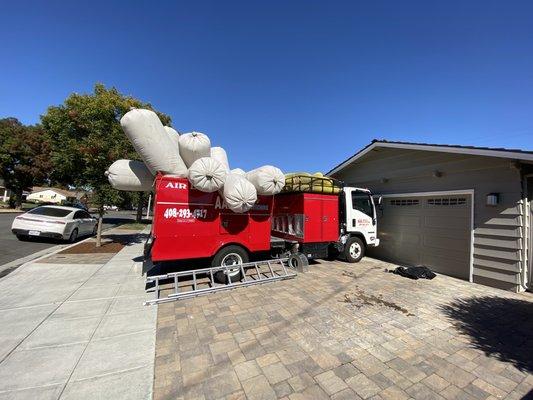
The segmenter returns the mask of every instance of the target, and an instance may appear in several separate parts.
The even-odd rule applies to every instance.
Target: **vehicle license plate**
[[[29,235],[34,236],[39,236],[41,232],[40,231],[30,230],[28,233]]]

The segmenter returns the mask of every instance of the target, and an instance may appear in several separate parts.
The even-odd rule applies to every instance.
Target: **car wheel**
[[[97,234],[98,228],[98,224],[95,224],[95,225],[92,232],[92,236],[96,236]]]
[[[78,230],[76,227],[71,233],[69,239],[69,243],[75,243],[78,237]]]
[[[16,236],[19,241],[28,241],[29,239],[29,237],[25,235],[21,235],[20,234],[16,235]]]
[[[358,262],[363,258],[365,251],[365,246],[363,242],[360,238],[356,237],[351,237],[353,238],[348,239],[346,243],[344,251],[344,255],[346,259],[349,263],[354,263]]]
[[[212,267],[238,265],[246,263],[250,260],[248,254],[242,247],[231,245],[220,250],[215,256],[212,261]],[[243,278],[240,267],[230,268],[226,270],[217,271],[214,275],[214,280],[218,283],[229,283],[230,279],[232,283],[240,281]]]

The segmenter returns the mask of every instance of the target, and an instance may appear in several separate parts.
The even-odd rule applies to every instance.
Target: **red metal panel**
[[[302,243],[329,242],[337,241],[339,234],[339,222],[338,218],[339,208],[339,199],[338,195],[331,195],[308,193],[284,193],[276,196],[275,199],[273,219],[273,235],[290,240],[295,240]]]
[[[304,195],[304,212],[305,216],[304,223],[304,243],[323,242],[322,237],[322,198],[315,194],[305,193]]]
[[[257,203],[249,213],[239,214],[229,211],[218,193],[205,193],[191,188],[187,179],[158,175],[156,179],[156,191],[152,233],[155,240],[152,249],[152,260],[157,261],[207,257],[213,256],[220,248],[229,243],[240,244],[251,252],[260,251],[270,250],[270,235],[272,204],[273,200],[272,196],[259,196]]]
[[[325,196],[322,202],[322,242],[336,242],[339,238],[339,196]]]

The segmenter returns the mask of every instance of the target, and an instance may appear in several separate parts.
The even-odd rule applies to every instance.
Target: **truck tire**
[[[307,257],[304,254],[300,253],[294,253],[289,256],[288,263],[289,267],[296,269],[299,272],[304,272],[308,266],[309,264]]]
[[[352,237],[347,240],[345,245],[344,254],[346,261],[350,263],[354,263],[359,262],[363,258],[365,251],[365,247],[364,243],[360,238],[356,237]]]
[[[218,251],[211,263],[212,267],[225,266],[248,263],[249,259],[247,251],[240,246],[230,245]],[[228,269],[229,273],[223,270],[217,271],[214,275],[214,280],[218,283],[229,283],[228,274],[232,283],[240,281],[243,277],[240,268],[235,268],[233,269]]]

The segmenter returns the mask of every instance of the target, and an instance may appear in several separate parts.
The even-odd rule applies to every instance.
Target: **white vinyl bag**
[[[230,168],[226,151],[221,147],[211,147],[210,152],[211,157],[216,160],[220,162],[226,169],[229,173]]]
[[[210,157],[211,155],[210,149],[211,147],[210,141],[207,135],[199,132],[191,132],[180,135],[179,140],[179,148],[180,154],[187,167],[190,168],[193,163],[198,159],[204,157]]]
[[[255,187],[259,195],[274,195],[280,192],[285,184],[285,177],[282,171],[275,167],[267,165],[253,170],[247,173],[246,172],[246,177]]]
[[[200,191],[209,193],[217,191],[223,187],[227,173],[226,168],[218,161],[209,157],[204,157],[196,160],[189,169],[188,177],[193,187]]]
[[[174,148],[178,150],[179,153],[179,133],[174,129],[172,127],[164,126],[164,128],[171,140],[174,146]]]
[[[249,211],[253,206],[257,200],[257,193],[255,187],[243,176],[229,173],[226,178],[222,193],[225,202],[230,210],[237,213],[243,213]]]
[[[187,168],[179,155],[179,151],[174,145],[164,128],[156,113],[150,110],[140,109],[133,109],[124,115],[120,120],[121,126],[133,145],[133,146],[153,175],[159,171],[168,174],[172,174],[181,177],[187,177]]]
[[[154,177],[143,162],[130,160],[121,159],[114,162],[105,173],[112,187],[118,190],[125,191],[151,191],[154,181]]]
[[[230,173],[235,174],[241,175],[244,176],[246,175],[246,173],[243,169],[239,168],[235,168],[230,171]]]

